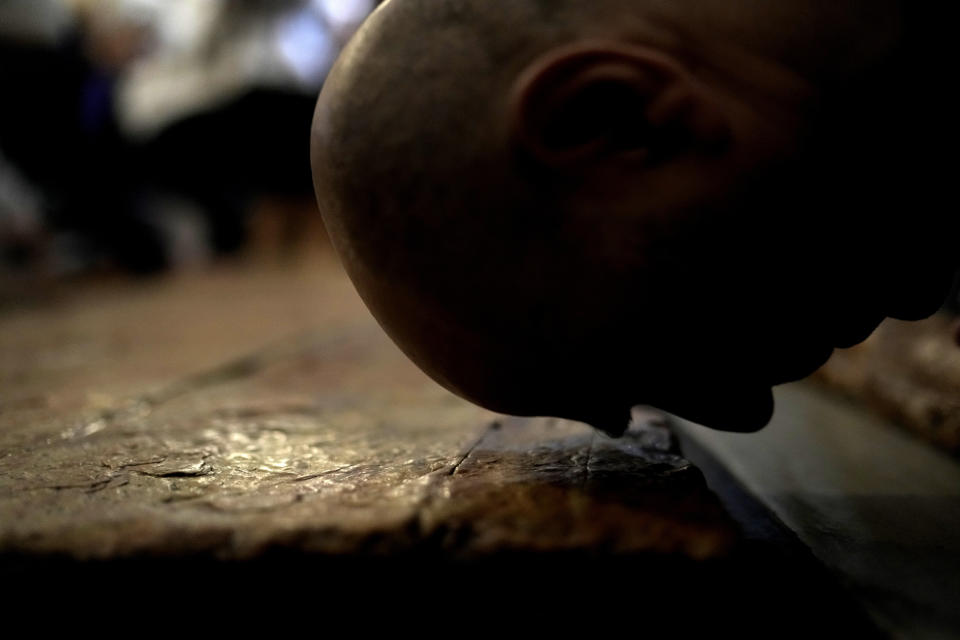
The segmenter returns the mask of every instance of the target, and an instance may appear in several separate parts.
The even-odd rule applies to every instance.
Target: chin
[[[700,394],[692,394],[686,398],[673,399],[656,405],[660,408],[686,420],[717,430],[742,433],[756,432],[766,426],[771,420],[774,410],[774,399],[771,387],[751,384],[740,388],[716,387]]]
[[[769,384],[773,386],[797,381],[806,378],[817,370],[829,360],[833,353],[835,347],[825,344],[818,347],[810,347],[801,355],[790,360],[785,360],[773,368],[768,378]]]

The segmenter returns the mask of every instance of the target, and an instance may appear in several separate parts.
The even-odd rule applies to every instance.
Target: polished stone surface
[[[224,559],[247,559],[277,548],[327,554],[437,550],[460,556],[525,551],[607,550],[619,553],[651,552],[700,559],[725,556],[737,541],[737,530],[695,468],[679,455],[663,427],[637,424],[627,437],[613,441],[582,424],[550,419],[505,419],[449,395],[421,373],[383,336],[330,256],[306,266],[224,270],[201,276],[81,289],[34,308],[13,311],[0,318],[2,395],[0,401],[0,549],[5,554],[59,554],[82,559],[112,559],[148,555],[201,553]]]
[[[896,638],[953,638],[960,634],[960,609],[957,605],[960,588],[960,462],[892,424],[810,383],[798,383],[777,389],[777,410],[770,427],[754,435],[720,433],[678,421],[681,433],[709,451],[714,459],[771,509],[856,596],[880,626]]]

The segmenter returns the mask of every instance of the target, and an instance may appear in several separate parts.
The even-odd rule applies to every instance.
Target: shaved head
[[[615,433],[625,427],[630,405],[646,402],[723,429],[756,429],[770,418],[770,385],[805,376],[837,346],[862,339],[889,312],[860,265],[887,251],[893,217],[869,231],[870,245],[850,252],[843,244],[862,231],[862,215],[837,218],[863,189],[865,131],[876,121],[897,116],[897,99],[863,117],[863,104],[874,100],[878,74],[899,74],[904,22],[899,1],[632,0],[388,0],[360,30],[331,73],[317,107],[311,144],[317,198],[336,249],[370,309],[405,352],[437,381],[458,394],[500,412],[582,419]],[[940,281],[905,316],[930,313]],[[839,318],[840,330],[822,318]]]

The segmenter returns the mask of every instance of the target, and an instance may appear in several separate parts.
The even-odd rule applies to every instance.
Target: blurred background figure
[[[313,207],[308,154],[309,129],[315,97],[341,47],[377,3],[373,0],[8,0],[0,5],[0,79],[5,89],[0,108],[0,244],[6,280],[28,273],[59,276],[112,267],[146,274],[169,267],[202,263],[214,255],[235,253],[253,240],[287,246],[300,236]]]

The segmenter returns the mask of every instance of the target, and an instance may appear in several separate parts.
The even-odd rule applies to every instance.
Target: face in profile
[[[761,428],[771,416],[771,387],[806,377],[827,361],[834,349],[850,347],[866,339],[885,317],[915,320],[933,314],[945,298],[957,263],[944,241],[953,222],[928,214],[911,190],[901,191],[904,177],[886,176],[895,189],[886,189],[871,157],[857,159],[866,174],[856,177],[847,165],[827,172],[823,161],[798,155],[789,162],[764,168],[738,195],[691,211],[683,224],[676,215],[665,225],[670,235],[619,282],[617,296],[628,300],[615,325],[597,330],[605,355],[596,367],[616,371],[615,378],[626,382],[622,397],[652,404],[709,426],[737,431]]]
[[[914,97],[920,88],[897,52],[835,83],[817,82],[761,55],[706,43],[699,57],[647,39],[598,38],[546,43],[508,64],[491,66],[480,50],[454,51],[447,40],[441,57],[423,40],[410,40],[407,8],[418,3],[389,3],[367,25],[332,73],[317,106],[312,151],[317,196],[330,234],[356,286],[381,325],[419,366],[451,391],[497,412],[575,418],[616,434],[626,427],[631,405],[650,404],[711,427],[742,431],[759,429],[771,418],[773,386],[807,376],[836,349],[864,340],[885,316],[916,319],[934,312],[946,294],[955,265],[947,243],[955,234],[954,217],[939,215],[941,176],[929,148],[942,120],[924,117]]]

